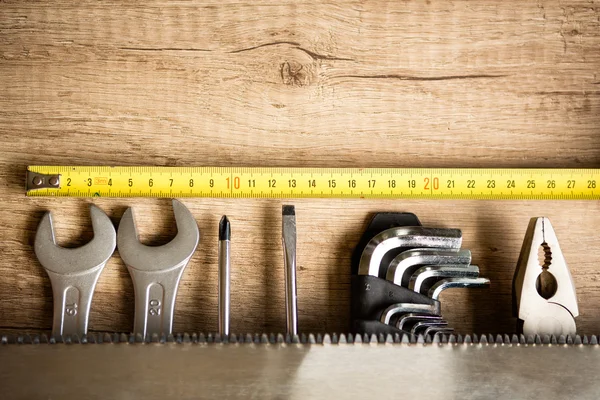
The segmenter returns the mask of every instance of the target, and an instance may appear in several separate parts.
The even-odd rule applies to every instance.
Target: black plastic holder
[[[395,256],[408,249],[401,248],[388,252],[383,259],[378,277],[369,275],[358,275],[359,264],[362,253],[367,244],[374,236],[387,229],[405,226],[422,226],[416,215],[411,213],[395,213],[383,212],[375,214],[354,251],[352,258],[351,298],[351,331],[356,334],[399,334],[408,333],[380,321],[381,315],[389,306],[399,303],[424,304],[434,306],[439,315],[440,306],[439,302],[402,286],[397,285],[383,278],[385,274],[385,268]]]

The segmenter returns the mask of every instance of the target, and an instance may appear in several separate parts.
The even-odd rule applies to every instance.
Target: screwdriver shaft
[[[291,335],[298,335],[298,329],[297,293],[296,278],[296,228],[295,207],[290,205],[284,205],[282,209],[282,239],[284,254],[285,295],[286,309],[286,317],[287,333]]]
[[[223,216],[219,225],[218,267],[218,329],[220,334],[226,336],[230,334],[230,223],[227,217]]]

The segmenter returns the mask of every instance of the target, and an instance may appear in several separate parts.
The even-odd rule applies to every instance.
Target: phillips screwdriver
[[[286,317],[287,333],[291,335],[298,335],[298,329],[297,293],[296,280],[296,226],[295,207],[292,205],[284,205],[282,208],[282,240],[284,255],[285,296],[286,308]]]
[[[230,238],[231,234],[230,229],[230,222],[227,216],[223,216],[220,222],[219,227],[218,265],[218,327],[219,333],[223,336],[229,335],[230,331]]]

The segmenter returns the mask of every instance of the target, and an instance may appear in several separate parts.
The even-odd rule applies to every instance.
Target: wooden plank
[[[77,245],[92,237],[86,213],[88,201],[73,199],[24,199],[24,167],[29,164],[404,167],[597,167],[600,160],[600,8],[596,2],[432,1],[422,2],[266,2],[66,2],[3,2],[0,11],[0,193],[3,206],[0,212],[0,328],[31,330],[51,328],[51,285],[32,253],[33,234],[44,209],[53,210],[61,244]],[[493,283],[491,290],[451,292],[443,295],[444,316],[461,332],[514,332],[514,321],[511,315],[511,279],[529,217],[547,215],[552,221],[576,281],[581,313],[578,323],[581,333],[594,334],[600,322],[595,305],[599,299],[597,263],[600,253],[594,237],[600,220],[598,202],[503,202],[298,200],[300,328],[303,332],[347,331],[349,308],[349,257],[372,211],[415,211],[426,225],[460,227],[476,262]],[[228,213],[233,223],[232,331],[248,332],[284,330],[282,253],[280,243],[280,201],[191,199],[185,201],[198,220],[202,234],[201,244],[181,282],[175,318],[176,331],[207,331],[216,329],[216,239],[218,218]],[[123,263],[115,255],[99,280],[89,324],[92,330],[131,331],[133,318],[133,288]],[[127,206],[135,205],[144,241],[165,243],[175,232],[167,200],[94,200],[117,221]]]

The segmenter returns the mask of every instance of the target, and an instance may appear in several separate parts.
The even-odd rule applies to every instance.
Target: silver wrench
[[[470,250],[446,249],[413,249],[402,252],[392,260],[387,270],[386,279],[397,285],[408,287],[410,278],[412,274],[419,266],[428,265],[445,265],[449,264],[456,265],[470,265],[472,256]]]
[[[388,229],[378,234],[369,241],[362,253],[359,264],[358,275],[364,275],[379,276],[379,271],[382,260],[386,253],[392,249],[404,247],[460,249],[462,241],[462,232],[458,229],[427,228],[420,226],[412,226],[410,227],[399,227]]]
[[[52,335],[56,337],[74,335],[82,336],[87,334],[89,314],[94,290],[98,279],[107,262],[113,253],[116,245],[116,234],[114,226],[108,216],[98,207],[91,205],[90,210],[94,236],[90,242],[78,248],[63,248],[56,244],[51,214],[47,212],[42,219],[37,230],[34,243],[34,251],[39,261],[46,271],[51,281],[53,292],[54,313]]]
[[[197,247],[200,235],[196,221],[188,209],[180,201],[172,200],[173,208],[178,232],[175,238],[165,245],[152,247],[143,245],[139,241],[132,209],[128,208],[121,219],[118,230],[117,239],[119,254],[127,266],[133,282],[135,294],[135,310],[134,333],[142,336],[145,340],[153,335],[171,334],[175,301],[180,279],[185,268]]]

